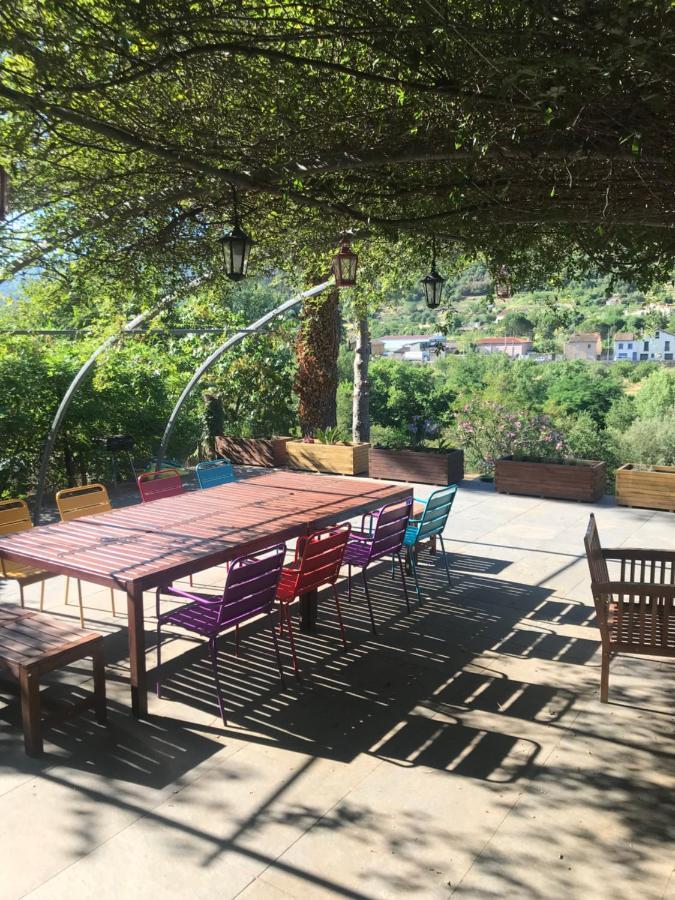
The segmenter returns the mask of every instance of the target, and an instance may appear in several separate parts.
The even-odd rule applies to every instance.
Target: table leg
[[[21,709],[25,749],[27,755],[34,756],[41,754],[43,750],[43,745],[40,728],[40,701],[39,678],[26,668],[21,667],[19,674],[21,701]]]
[[[94,700],[96,719],[101,724],[105,724],[107,720],[105,671],[103,639],[99,639],[94,646],[92,654],[94,679]]]
[[[310,633],[314,632],[318,616],[318,590],[313,590],[301,595],[300,600],[301,616],[300,631],[304,633]]]
[[[133,714],[137,717],[143,717],[147,715],[147,687],[145,649],[143,598],[143,591],[136,587],[128,589],[127,596],[128,630],[132,708]]]

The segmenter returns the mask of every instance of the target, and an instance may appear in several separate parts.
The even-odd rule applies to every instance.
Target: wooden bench
[[[46,614],[12,605],[2,605],[0,609],[0,671],[7,670],[19,683],[25,747],[28,756],[42,753],[40,683],[42,675],[89,656],[93,658],[94,694],[71,706],[69,713],[85,708],[94,707],[97,721],[104,724],[106,719],[105,669],[102,636],[56,619]]]

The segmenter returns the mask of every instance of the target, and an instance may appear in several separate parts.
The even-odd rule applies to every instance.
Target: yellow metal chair
[[[39,569],[29,565],[9,560],[0,559],[0,577],[18,582],[21,606],[24,607],[24,587],[34,583],[40,582],[41,586],[40,595],[40,608],[42,611],[44,604],[44,583],[47,578],[54,577],[54,573]],[[28,506],[24,500],[18,499],[0,500],[0,536],[8,535],[28,530],[33,527]]]
[[[112,510],[107,490],[104,485],[97,483],[64,489],[56,493],[56,501],[62,523],[76,519]],[[81,581],[77,580],[80,619],[81,627],[84,627]],[[116,615],[115,606],[114,589],[110,589],[112,613]],[[65,602],[68,603],[70,577],[66,581],[66,589]]]

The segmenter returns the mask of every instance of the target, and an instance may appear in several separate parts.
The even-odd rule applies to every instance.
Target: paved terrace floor
[[[351,605],[344,604],[350,650],[342,652],[330,603],[323,603],[320,636],[298,640],[305,680],[279,685],[268,636],[249,632],[238,660],[221,650],[231,722],[225,729],[218,717],[208,662],[197,649],[178,667],[167,664],[166,700],[151,699],[149,722],[136,722],[129,711],[124,620],[111,618],[107,591],[85,585],[88,624],[106,632],[111,726],[107,731],[85,715],[46,733],[46,756],[37,762],[24,757],[14,702],[0,701],[0,898],[57,898],[240,897],[249,900],[327,897],[605,898],[675,898],[675,668],[672,663],[624,658],[614,664],[607,707],[598,701],[599,652],[582,542],[589,511],[595,509],[604,545],[675,546],[675,516],[615,507],[609,498],[597,506],[498,495],[476,481],[460,490],[447,532],[454,583],[448,588],[440,557],[422,556],[423,604],[406,616],[400,587],[384,566],[373,578],[378,635],[371,636],[359,586]],[[63,579],[48,581],[48,611],[75,618],[75,607],[63,605]],[[84,663],[48,692],[77,691],[91,683]],[[216,584],[223,574],[213,569],[198,580]],[[0,602],[17,599],[13,587],[2,587]],[[152,597],[148,596],[148,641],[152,644]],[[178,641],[174,653],[194,646]],[[26,592],[36,602],[37,585]]]

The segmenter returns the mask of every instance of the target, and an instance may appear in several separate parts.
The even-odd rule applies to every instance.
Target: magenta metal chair
[[[352,575],[351,571],[352,565],[361,568],[364,587],[373,633],[376,633],[376,629],[371,600],[368,587],[367,574],[368,567],[374,562],[385,557],[392,556],[392,574],[394,568],[395,558],[398,560],[407,608],[410,612],[410,606],[402,557],[402,547],[414,499],[410,497],[402,501],[396,501],[382,507],[374,513],[370,513],[362,517],[361,530],[352,530],[344,555],[343,562],[348,565],[348,597],[351,602]],[[366,529],[366,520],[370,521]]]
[[[137,482],[142,501],[148,502],[180,494],[184,491],[179,471],[173,467],[156,471],[144,472],[138,477]]]
[[[217,639],[221,633],[234,627],[237,651],[239,644],[239,625],[260,615],[266,614],[270,624],[279,673],[283,681],[283,669],[272,614],[278,584],[286,551],[285,543],[234,559],[228,571],[222,596],[216,596],[194,591],[187,591],[171,586],[158,588],[156,594],[157,632],[157,696],[161,697],[161,681],[159,672],[161,665],[161,630],[163,625],[169,625],[183,629],[207,639],[213,671],[219,707],[223,723],[227,725],[219,678],[217,652]],[[190,602],[164,613],[160,613],[160,601],[162,596],[186,599]]]

